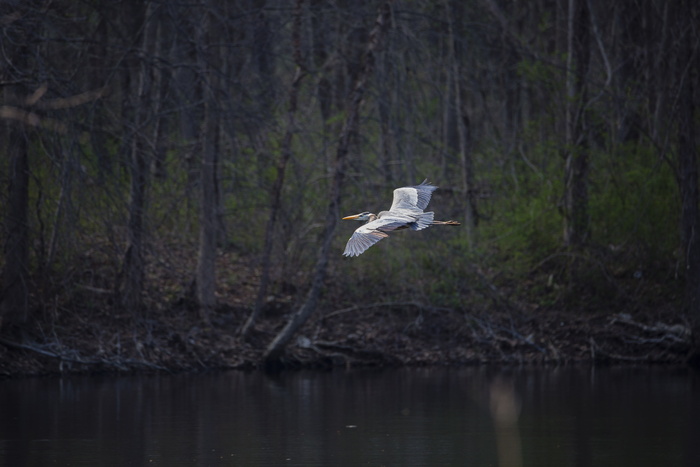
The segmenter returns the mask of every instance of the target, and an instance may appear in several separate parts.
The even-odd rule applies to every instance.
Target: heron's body
[[[366,212],[342,218],[368,222],[356,230],[347,243],[344,253],[345,256],[358,256],[380,240],[389,236],[386,232],[409,228],[413,230],[421,230],[433,225],[461,225],[456,221],[434,221],[434,212],[424,212],[431,198],[433,192],[438,188],[430,184],[426,180],[418,185],[399,188],[395,189],[393,203],[388,211],[382,211],[377,214]]]

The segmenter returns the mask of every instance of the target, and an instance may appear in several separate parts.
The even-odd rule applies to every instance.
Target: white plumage
[[[430,201],[433,192],[438,188],[425,180],[420,185],[397,188],[393,193],[393,201],[389,211],[382,211],[378,215],[368,212],[342,218],[348,220],[368,221],[367,223],[357,229],[348,241],[344,252],[344,256],[358,256],[380,240],[387,237],[390,231],[408,228],[415,230],[421,230],[433,225],[461,225],[456,221],[435,221],[433,212],[424,212]]]

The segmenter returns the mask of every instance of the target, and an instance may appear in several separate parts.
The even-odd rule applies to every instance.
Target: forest
[[[700,4],[690,0],[538,0],[526,2],[511,0],[254,0],[173,2],[165,0],[4,0],[0,5],[0,241],[0,375],[90,371],[174,371],[218,368],[505,363],[699,363],[700,357],[700,221],[698,179]],[[340,219],[355,213],[389,209],[394,188],[419,184],[426,179],[438,187],[427,209],[438,219],[460,221],[459,227],[396,232],[358,257],[343,257],[344,244],[360,224]]]

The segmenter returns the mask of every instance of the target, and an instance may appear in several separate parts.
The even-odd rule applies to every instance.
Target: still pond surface
[[[237,372],[168,376],[36,378],[0,381],[0,465],[5,466],[429,466],[700,466],[700,375],[681,368],[579,368],[533,369],[471,367],[444,369],[360,370],[321,372],[288,372],[277,375]]]

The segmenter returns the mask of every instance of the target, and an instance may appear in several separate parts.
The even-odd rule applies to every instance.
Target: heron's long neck
[[[367,222],[371,222],[377,219],[379,217],[376,214],[372,213],[370,213],[368,217],[368,218]]]

